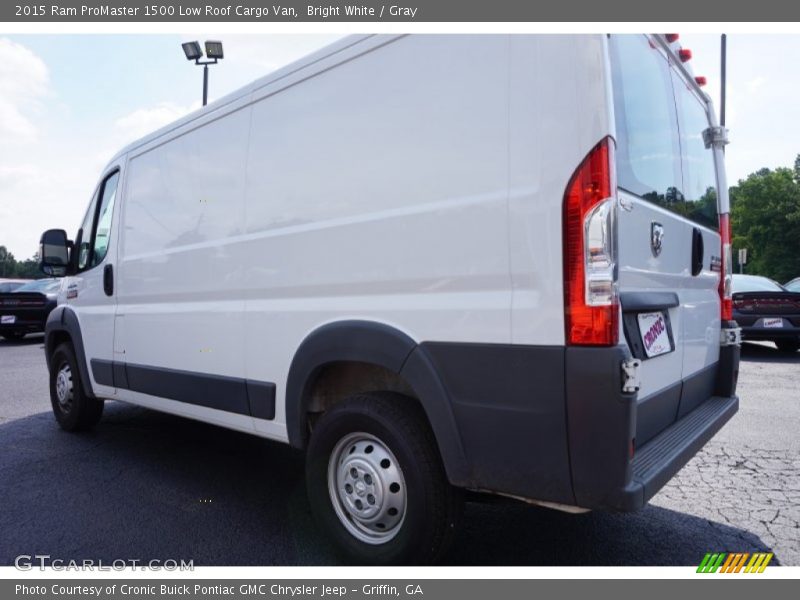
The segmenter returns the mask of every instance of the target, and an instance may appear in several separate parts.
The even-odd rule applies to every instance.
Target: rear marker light
[[[566,340],[570,345],[615,346],[618,340],[618,317],[619,305],[616,276],[615,237],[615,192],[613,140],[606,138],[596,145],[572,176],[565,193],[563,218]]]
[[[672,43],[676,42],[679,38],[679,34],[673,33],[669,34],[665,34],[665,37],[668,43]]]
[[[721,321],[729,321],[733,320],[732,283],[732,278],[731,274],[732,264],[731,229],[729,214],[725,213],[719,215],[719,222],[721,241],[721,249],[722,259],[719,288],[719,292],[721,304]]]
[[[706,85],[707,83],[707,78],[704,76],[696,76],[695,79],[697,85],[701,87]]]
[[[678,55],[681,61],[681,62],[685,62],[689,61],[692,57],[692,51],[689,49],[681,49],[678,51]]]

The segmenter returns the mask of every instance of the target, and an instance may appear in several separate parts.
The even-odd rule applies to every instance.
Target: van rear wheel
[[[308,451],[306,471],[308,493],[314,516],[349,559],[360,564],[435,563],[447,550],[461,512],[461,495],[447,480],[433,434],[422,410],[413,399],[395,393],[369,393],[349,398],[322,415],[314,427]]]
[[[55,349],[50,361],[50,395],[54,415],[61,428],[69,432],[90,430],[98,423],[102,415],[104,404],[103,400],[92,398],[86,395],[80,380],[76,357],[70,344],[64,342]]]

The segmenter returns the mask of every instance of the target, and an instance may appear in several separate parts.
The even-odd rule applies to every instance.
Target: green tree
[[[800,154],[793,168],[762,169],[752,174],[731,189],[734,258],[739,248],[748,248],[748,262],[746,269],[747,273],[762,275],[784,282],[800,275]]]
[[[16,269],[16,261],[13,254],[9,252],[5,246],[0,246],[0,277],[13,277]]]
[[[23,261],[17,261],[13,254],[7,250],[5,246],[0,245],[0,278],[38,279],[45,276],[39,269],[39,258],[37,253],[32,257]]]
[[[38,253],[31,258],[21,261],[16,261],[16,272],[15,277],[23,279],[36,279],[41,278],[45,275],[39,270],[39,262]]]

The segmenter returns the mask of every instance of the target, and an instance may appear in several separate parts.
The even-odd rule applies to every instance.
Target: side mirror
[[[44,232],[41,237],[39,254],[40,258],[39,269],[46,274],[55,277],[66,276],[69,264],[69,249],[70,243],[64,230],[56,229],[52,229]]]

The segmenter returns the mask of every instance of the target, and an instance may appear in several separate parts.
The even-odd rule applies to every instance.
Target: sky
[[[121,35],[0,35],[0,245],[4,245],[20,260],[36,253],[40,233],[49,228],[62,228],[74,235],[104,165],[124,145],[201,106],[202,70],[186,60],[179,45],[198,36],[141,34]],[[791,166],[800,150],[800,120],[798,116],[800,35],[728,35],[728,88],[727,121],[731,143],[725,154],[730,185],[763,167]],[[210,69],[210,100],[222,96],[337,39],[339,35],[306,34],[268,35],[206,35],[198,39],[222,39],[226,58]],[[719,34],[681,36],[683,46],[693,49],[692,65],[696,74],[708,77],[707,91],[719,108]]]

